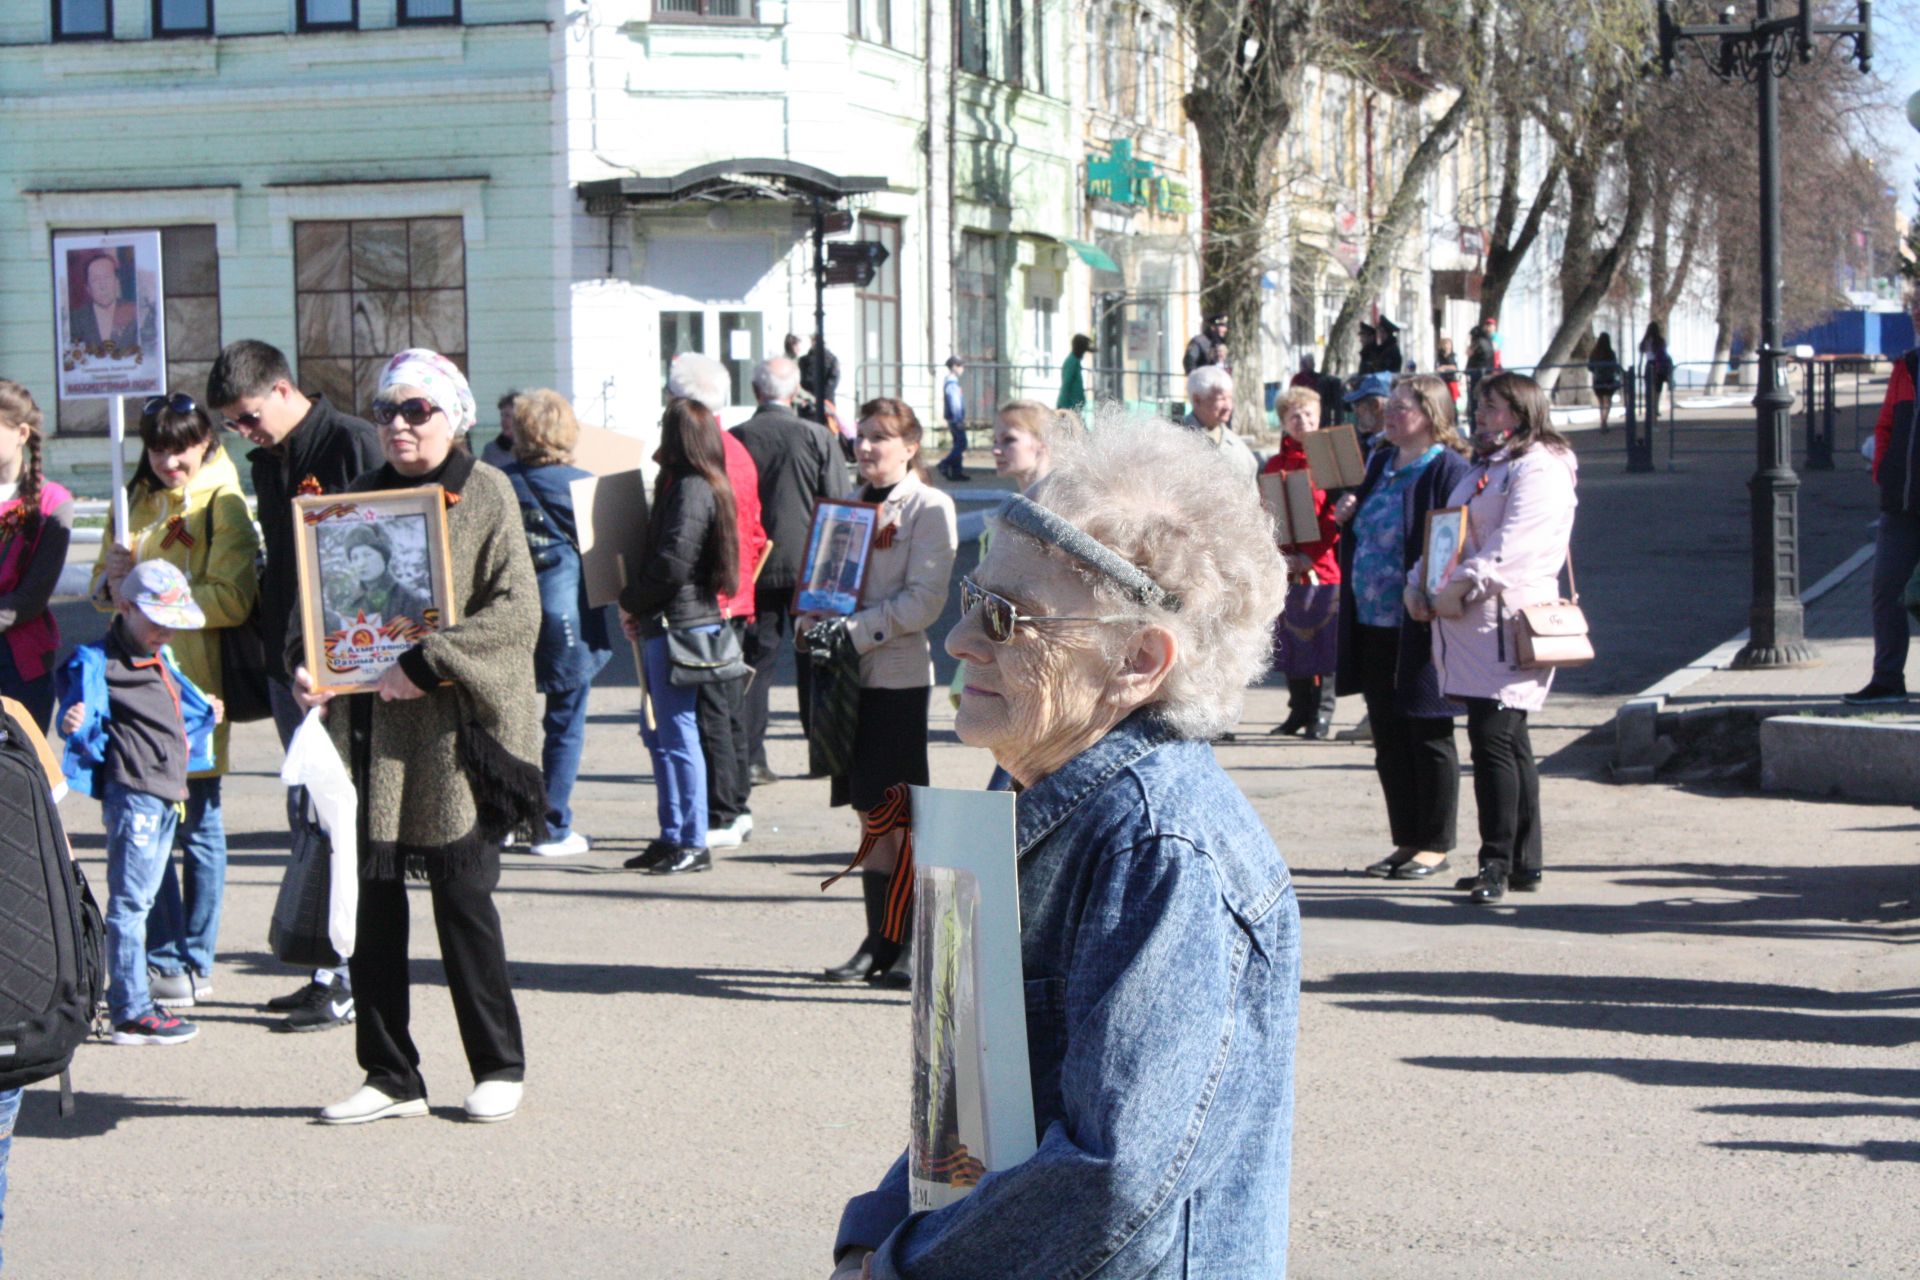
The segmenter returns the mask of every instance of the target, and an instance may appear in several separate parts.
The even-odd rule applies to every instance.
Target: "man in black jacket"
[[[248,455],[264,540],[265,562],[261,579],[260,608],[274,719],[284,747],[302,719],[282,657],[299,593],[292,502],[295,495],[339,493],[361,474],[384,462],[377,429],[370,423],[337,410],[322,397],[311,399],[295,388],[284,353],[267,343],[248,339],[231,343],[221,351],[209,375],[206,402],[210,412],[257,447]],[[351,1023],[355,1012],[347,971],[319,969],[301,990],[268,1002],[268,1009],[290,1014],[278,1029],[289,1031],[319,1030]],[[303,797],[290,790],[288,805],[290,830],[299,817]]]
[[[792,630],[792,596],[805,571],[804,559],[816,502],[821,498],[843,498],[850,489],[838,446],[823,428],[796,415],[791,405],[802,376],[793,359],[776,358],[764,362],[754,371],[753,387],[758,406],[754,415],[732,432],[752,456],[758,470],[762,521],[772,545],[756,587],[756,615],[746,652],[756,671],[747,690],[746,722],[753,783],[760,786],[777,780],[768,763],[765,745],[771,687],[783,637]],[[807,725],[809,683],[808,663],[801,661],[796,668],[803,728]]]

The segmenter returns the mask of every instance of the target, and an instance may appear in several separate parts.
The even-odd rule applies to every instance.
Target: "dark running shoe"
[[[1859,706],[1882,705],[1902,705],[1908,702],[1908,694],[1903,685],[1888,685],[1875,680],[1860,690],[1843,695],[1842,701],[1849,705]]]
[[[175,1017],[164,1008],[156,1005],[140,1016],[116,1025],[112,1033],[111,1042],[116,1045],[143,1046],[178,1044],[193,1039],[198,1033],[198,1026]]]
[[[307,1003],[295,1010],[274,1028],[278,1031],[296,1033],[320,1031],[351,1024],[355,1017],[355,1004],[352,992],[337,986],[325,986],[315,983]]]
[[[328,990],[326,986],[310,979],[305,985],[293,992],[273,998],[266,1002],[265,1009],[272,1012],[287,1012],[306,1007],[314,998],[314,992]]]

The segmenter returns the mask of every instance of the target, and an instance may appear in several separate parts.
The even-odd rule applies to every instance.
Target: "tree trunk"
[[[1536,241],[1560,181],[1562,167],[1557,153],[1522,221],[1519,214],[1519,190],[1523,177],[1524,158],[1523,139],[1524,113],[1513,109],[1507,117],[1501,190],[1488,246],[1486,268],[1481,282],[1481,316],[1498,316],[1515,274]]]
[[[1642,231],[1650,201],[1650,179],[1644,164],[1628,158],[1628,188],[1622,230],[1609,248],[1596,254],[1591,239],[1580,259],[1589,264],[1583,281],[1563,270],[1561,277],[1562,296],[1565,301],[1561,322],[1543,355],[1535,376],[1550,396],[1557,382],[1560,370],[1554,367],[1566,362],[1585,333]],[[1574,191],[1574,169],[1569,168],[1569,192]],[[1573,242],[1569,231],[1569,258]]]

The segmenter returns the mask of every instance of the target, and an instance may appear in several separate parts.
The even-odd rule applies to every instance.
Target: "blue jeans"
[[[21,702],[36,722],[43,734],[48,732],[54,703],[53,673],[50,669],[34,680],[26,680],[21,677],[15,664],[11,648],[4,635],[0,633],[0,693]]]
[[[7,1186],[7,1168],[12,1138],[22,1094],[21,1088],[0,1090],[0,1226],[4,1225],[4,1203]],[[0,1251],[0,1266],[4,1265],[4,1254]]]
[[[190,969],[200,976],[211,975],[222,908],[227,855],[222,809],[220,777],[190,778],[185,821],[178,830],[183,869],[178,877],[169,854],[157,898],[147,922],[149,965],[159,973],[176,976]]]
[[[646,639],[643,648],[644,676],[655,723],[651,728],[643,720],[642,735],[652,760],[661,838],[679,845],[705,847],[707,842],[707,804],[705,765],[701,750],[696,715],[696,689],[672,686],[666,635]],[[716,624],[696,631],[719,631]]]
[[[962,465],[968,444],[967,430],[964,423],[948,423],[953,442],[950,452],[944,457],[939,465],[943,470],[950,466],[957,467]]]
[[[169,861],[177,819],[173,803],[148,793],[131,790],[110,780],[104,787],[103,812],[107,838],[108,901],[106,915],[110,1018],[116,1026],[147,1012],[151,1007],[147,965],[146,927]]]
[[[584,683],[575,689],[548,693],[543,721],[544,738],[542,756],[547,802],[548,839],[555,842],[565,839],[572,831],[570,800],[581,762],[590,689],[590,683]]]

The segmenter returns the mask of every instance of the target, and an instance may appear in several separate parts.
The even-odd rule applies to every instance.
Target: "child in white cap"
[[[206,621],[181,570],[166,560],[149,560],[134,567],[119,588],[116,615],[102,643],[78,647],[58,674],[59,728],[67,740],[63,766],[70,788],[101,800],[107,832],[108,898],[106,913],[110,1012],[115,1045],[181,1044],[199,1030],[154,1003],[148,985],[146,923],[171,852],[179,804],[187,798],[187,774],[211,766],[213,730],[221,708],[182,675],[166,646],[176,630],[199,630]]]

